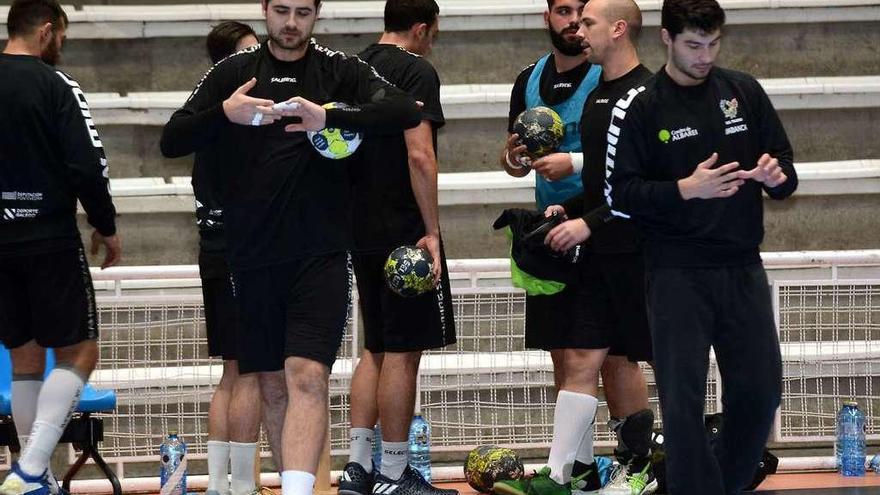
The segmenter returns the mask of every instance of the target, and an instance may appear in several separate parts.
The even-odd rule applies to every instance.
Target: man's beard
[[[579,38],[575,42],[570,42],[566,40],[563,34],[555,32],[552,28],[548,29],[552,45],[562,54],[568,56],[575,56],[579,55],[584,51]],[[571,29],[567,28],[563,31]]]
[[[41,53],[40,57],[43,62],[49,65],[54,66],[58,64],[60,60],[60,48],[53,42]]]
[[[288,44],[283,41],[283,37],[270,34],[269,37],[272,42],[275,46],[284,50],[295,51],[302,49],[309,41],[310,37],[306,36],[294,40],[293,44]]]

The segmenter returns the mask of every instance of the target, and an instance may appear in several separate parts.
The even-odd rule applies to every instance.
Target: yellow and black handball
[[[483,493],[491,493],[493,484],[498,481],[521,479],[524,475],[524,466],[516,452],[510,449],[492,445],[484,445],[471,450],[467,457],[464,468],[466,481],[474,489]]]
[[[516,118],[513,128],[513,132],[518,134],[520,142],[527,147],[526,155],[533,159],[539,158],[555,151],[559,146],[564,136],[564,125],[559,115],[551,108],[540,106],[525,110]]]
[[[414,297],[435,289],[432,272],[432,258],[427,250],[414,246],[401,246],[391,252],[386,261],[384,267],[385,280],[388,287],[397,294],[404,297]]]

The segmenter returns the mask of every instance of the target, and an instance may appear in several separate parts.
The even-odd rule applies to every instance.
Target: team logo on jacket
[[[732,98],[731,100],[727,100],[721,99],[719,103],[720,108],[725,118],[729,120],[737,118],[738,108],[738,102],[736,98]]]
[[[688,126],[682,128],[673,130],[671,131],[667,129],[661,129],[658,133],[658,139],[664,144],[681,140],[687,138],[697,136],[699,135],[698,130]]]
[[[743,118],[738,116],[738,102],[736,98],[733,98],[729,100],[721,99],[719,102],[719,106],[725,120],[725,135],[730,135],[746,131],[748,127]]]

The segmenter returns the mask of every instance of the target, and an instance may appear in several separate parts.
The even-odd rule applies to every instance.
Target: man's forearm
[[[409,169],[412,189],[426,229],[426,234],[439,236],[439,215],[437,173],[437,163],[432,153],[418,153],[409,157]]]

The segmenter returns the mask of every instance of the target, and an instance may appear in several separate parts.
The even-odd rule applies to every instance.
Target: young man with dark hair
[[[328,377],[346,326],[350,296],[351,205],[348,162],[323,158],[310,143],[304,131],[318,131],[326,126],[352,130],[396,133],[419,124],[419,112],[414,100],[378,76],[367,63],[321,46],[310,38],[320,10],[317,0],[266,0],[262,4],[269,41],[224,59],[203,77],[182,109],[176,111],[162,133],[161,148],[165,156],[181,156],[215,146],[222,150],[224,221],[235,298],[244,329],[236,340],[239,374],[257,373],[282,379],[284,394],[266,390],[261,375],[261,392],[278,394],[277,400],[264,401],[269,432],[281,425],[283,495],[311,495],[327,428]],[[321,104],[337,101],[352,105],[346,109],[324,109]],[[291,103],[284,109],[275,103]]]
[[[422,351],[455,343],[455,331],[449,279],[441,243],[437,187],[437,131],[445,122],[440,100],[440,80],[434,68],[423,56],[429,54],[439,28],[439,9],[435,0],[387,0],[385,7],[385,30],[378,42],[365,49],[358,55],[389,81],[423,103],[420,126],[392,136],[367,135],[361,147],[360,164],[352,169],[355,203],[354,226],[356,249],[353,259],[364,325],[365,347],[351,380],[351,435],[350,456],[339,484],[341,495],[368,495],[372,492],[434,495],[458,493],[453,490],[440,490],[433,487],[408,465],[408,434],[415,402],[417,372]],[[400,245],[414,245],[427,249],[432,259],[436,289],[416,297],[405,298],[392,292],[384,282],[383,267],[388,254]],[[373,427],[378,421],[381,425],[383,454],[380,466],[371,466],[371,446]]]
[[[249,25],[235,21],[224,21],[213,28],[206,39],[206,47],[209,57],[214,65],[219,62],[224,58],[232,54],[259,43],[257,36],[253,29]]]
[[[11,4],[8,17],[9,39],[0,57],[0,182],[0,338],[10,351],[12,362],[12,411],[23,452],[0,487],[2,495],[58,493],[59,487],[49,469],[49,460],[98,360],[98,329],[93,286],[76,219],[77,199],[81,203],[93,228],[91,253],[102,243],[107,250],[102,269],[118,263],[122,246],[116,233],[115,210],[110,196],[107,164],[103,148],[82,90],[74,79],[51,66],[58,63],[68,19],[56,0],[17,0]],[[47,347],[55,350],[56,367],[43,381]]]
[[[763,192],[773,199],[788,198],[798,186],[792,150],[782,125],[766,93],[753,76],[713,66],[720,48],[724,12],[715,0],[665,0],[662,11],[662,38],[667,47],[667,64],[657,74],[621,99],[609,132],[616,143],[608,148],[608,199],[613,210],[633,216],[645,236],[648,316],[653,336],[656,375],[664,424],[667,476],[670,494],[738,494],[753,479],[781,397],[781,360],[767,279],[758,250],[763,237]],[[712,450],[705,435],[703,418],[710,347],[714,349],[722,379],[724,426],[719,443]]]
[[[223,371],[218,385],[212,397],[208,415],[208,437],[207,448],[208,478],[207,495],[246,495],[254,491],[258,483],[254,478],[254,465],[257,453],[260,421],[260,388],[257,374],[239,375],[238,370],[236,336],[241,327],[234,299],[229,267],[226,258],[226,236],[224,226],[222,194],[224,181],[219,163],[223,158],[221,147],[208,147],[196,153],[193,165],[192,183],[196,204],[196,217],[200,238],[199,262],[209,356],[223,359]],[[214,65],[234,53],[258,44],[258,40],[252,28],[246,24],[228,20],[214,27],[206,38],[207,53]],[[273,444],[273,452],[281,447]],[[231,468],[231,485],[229,478]]]
[[[652,360],[651,336],[648,326],[644,296],[644,270],[639,236],[632,221],[612,215],[604,195],[606,153],[609,145],[608,128],[616,109],[615,103],[632,88],[638,86],[651,76],[651,72],[640,63],[636,47],[642,24],[641,10],[633,0],[590,0],[583,9],[579,33],[589,61],[602,66],[602,78],[597,88],[591,92],[583,109],[580,128],[584,160],[582,175],[583,193],[563,204],[548,207],[547,214],[557,211],[569,219],[547,233],[545,241],[552,249],[564,252],[584,242],[586,254],[580,265],[581,275],[578,287],[577,322],[573,331],[578,348],[566,349],[566,389],[597,397],[600,369],[604,363],[605,393],[612,419],[609,424],[619,438],[615,453],[622,466],[601,494],[637,495],[654,492],[657,484],[651,469],[650,448],[654,415],[648,404],[647,387],[638,362]],[[615,375],[610,377],[609,369],[615,370]]]

